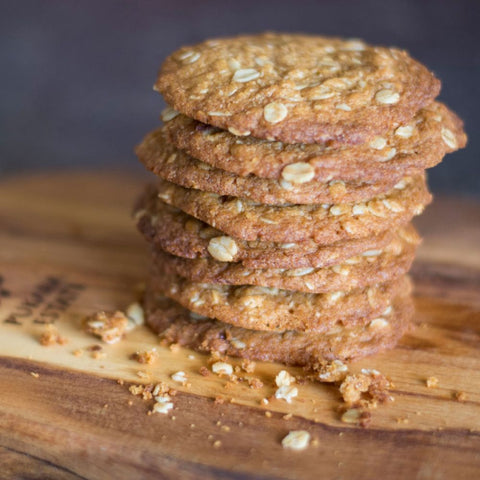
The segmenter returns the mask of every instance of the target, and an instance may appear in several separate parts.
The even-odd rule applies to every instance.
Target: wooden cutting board
[[[299,385],[299,396],[289,405],[277,399],[264,406],[259,402],[274,392],[273,378],[282,366],[258,363],[255,373],[265,386],[255,391],[242,384],[230,385],[216,375],[202,376],[197,372],[207,358],[182,349],[175,352],[160,346],[156,337],[143,326],[133,331],[120,343],[103,347],[101,358],[94,359],[88,348],[99,341],[80,330],[81,317],[100,309],[123,309],[135,299],[135,290],[146,274],[148,251],[129,218],[130,206],[146,180],[129,174],[96,173],[48,174],[3,180],[0,196],[0,478],[58,479],[211,478],[247,479],[254,478],[343,478],[347,479],[398,478],[439,479],[477,478],[480,470],[480,205],[472,201],[438,198],[418,222],[425,239],[413,271],[416,282],[417,329],[393,351],[354,363],[351,369],[376,368],[394,380],[394,402],[374,410],[368,429],[340,422],[337,410],[341,399],[335,386],[311,383]],[[127,383],[165,381],[179,390],[170,415],[147,415],[153,404],[131,395]],[[290,430],[307,430],[315,441],[307,450],[296,452],[282,449],[281,440]],[[51,321],[68,341],[67,345],[41,346],[38,338]],[[142,365],[129,358],[132,352],[156,347],[160,358],[154,365]],[[187,372],[189,387],[171,381],[170,375],[179,370]],[[438,388],[427,388],[424,381],[433,375],[439,379]],[[212,400],[220,394],[226,403],[217,404]],[[457,392],[464,392],[464,402],[454,398]]]

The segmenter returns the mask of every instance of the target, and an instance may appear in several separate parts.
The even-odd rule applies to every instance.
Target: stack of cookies
[[[420,239],[410,222],[431,200],[423,170],[439,163],[445,154],[466,145],[461,120],[442,103],[435,102],[441,83],[426,68],[398,49],[369,46],[357,40],[271,33],[209,41],[174,52],[163,64],[154,88],[163,94],[169,106],[162,114],[163,126],[148,135],[136,150],[141,162],[159,178],[155,186],[148,187],[136,206],[137,225],[152,247],[152,265],[145,300],[146,322],[168,341],[202,351],[215,351],[239,357],[307,365],[326,360],[354,358],[392,347],[409,328],[413,311],[410,280],[406,277]]]

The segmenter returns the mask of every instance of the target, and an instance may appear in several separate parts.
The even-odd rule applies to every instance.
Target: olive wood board
[[[473,200],[438,197],[416,224],[425,238],[412,271],[416,286],[416,329],[394,350],[352,363],[352,371],[373,367],[394,380],[394,402],[374,408],[368,429],[340,422],[341,397],[336,386],[309,382],[298,386],[299,394],[290,405],[280,399],[263,406],[261,399],[271,397],[275,390],[274,379],[282,365],[258,362],[254,374],[265,386],[254,391],[244,384],[228,384],[226,379],[213,374],[203,377],[199,372],[208,357],[185,349],[173,351],[160,345],[157,336],[142,325],[115,344],[102,346],[105,357],[94,359],[88,347],[102,343],[82,330],[81,318],[101,309],[123,309],[136,299],[136,291],[148,269],[148,248],[135,229],[130,213],[135,196],[139,194],[147,178],[128,173],[99,171],[41,174],[4,179],[0,191],[0,478],[56,479],[211,478],[247,479],[256,478],[391,478],[446,479],[477,478],[480,471],[480,204]],[[169,415],[147,415],[153,404],[129,393],[129,384],[163,381],[179,391]],[[304,451],[283,450],[281,440],[290,430],[307,430],[315,441]],[[46,347],[39,344],[39,336],[52,322],[69,343]],[[153,365],[142,365],[130,358],[132,353],[155,348],[160,356]],[[189,386],[181,386],[169,377],[179,369],[187,373]],[[427,388],[425,380],[433,375],[439,380],[438,388]],[[223,405],[213,402],[219,394],[227,400]],[[465,395],[462,402],[454,397],[460,391]],[[301,369],[287,368],[293,374],[301,374]]]

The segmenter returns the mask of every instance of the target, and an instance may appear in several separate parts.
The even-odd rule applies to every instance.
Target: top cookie
[[[160,71],[154,88],[163,94],[168,103],[183,114],[205,123],[229,130],[233,133],[289,143],[312,143],[333,142],[354,144],[366,141],[411,118],[418,110],[432,101],[439,94],[440,82],[433,74],[403,51],[391,48],[369,46],[360,41],[314,36],[268,33],[207,41],[191,47],[183,47],[166,59]]]

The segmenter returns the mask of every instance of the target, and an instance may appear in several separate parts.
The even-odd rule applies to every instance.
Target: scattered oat
[[[221,447],[222,443],[220,440],[216,440],[213,444],[214,449],[215,448],[217,448]]]
[[[149,374],[143,371],[137,371],[136,374],[139,378],[141,378],[145,379],[149,378]]]
[[[168,414],[169,411],[173,409],[173,403],[171,402],[156,402],[153,406],[152,413]]]
[[[265,411],[265,415],[267,418],[271,418],[272,417],[272,413],[269,411]]]
[[[289,420],[293,417],[292,413],[289,413],[285,415],[282,418],[285,420]]]
[[[263,405],[267,405],[269,404],[269,400],[266,398],[262,398],[260,402]]]
[[[309,444],[310,440],[310,434],[306,431],[301,430],[299,431],[290,431],[287,436],[283,438],[282,443],[283,448],[297,450],[303,450],[307,448]]]
[[[430,376],[430,377],[426,379],[426,384],[427,388],[437,388],[439,384],[439,382],[438,378],[434,376]]]
[[[221,361],[214,363],[211,368],[213,373],[215,373],[219,375],[224,375],[231,376],[233,373],[233,369],[232,365],[225,362],[219,362]]]
[[[298,396],[298,389],[289,385],[285,385],[278,388],[275,393],[275,398],[280,399],[284,399],[287,403],[291,403],[293,398]]]
[[[128,324],[126,328],[128,332],[129,331],[135,328],[144,324],[144,311],[142,307],[139,303],[135,302],[128,306],[125,313],[128,318]]]
[[[30,372],[30,375],[35,378],[39,378],[40,375],[36,372],[32,372],[34,371]]]
[[[81,349],[77,349],[72,352],[74,356],[79,357],[81,357],[83,355],[84,351]]]
[[[128,324],[128,319],[122,311],[100,311],[84,318],[82,323],[85,331],[100,338],[106,343],[112,344],[119,341],[126,333]]]
[[[172,380],[175,380],[173,381],[183,384],[181,385],[185,385],[187,381],[187,379],[186,375],[184,371],[179,371],[171,375]]]
[[[285,370],[281,370],[277,375],[275,379],[275,382],[278,387],[288,386],[295,382],[295,377],[292,376],[289,372]]]
[[[180,349],[180,345],[177,343],[173,343],[169,345],[169,348],[172,353],[178,353],[178,352]]]
[[[217,404],[224,404],[225,402],[225,398],[223,396],[217,395],[215,398],[214,403]]]

